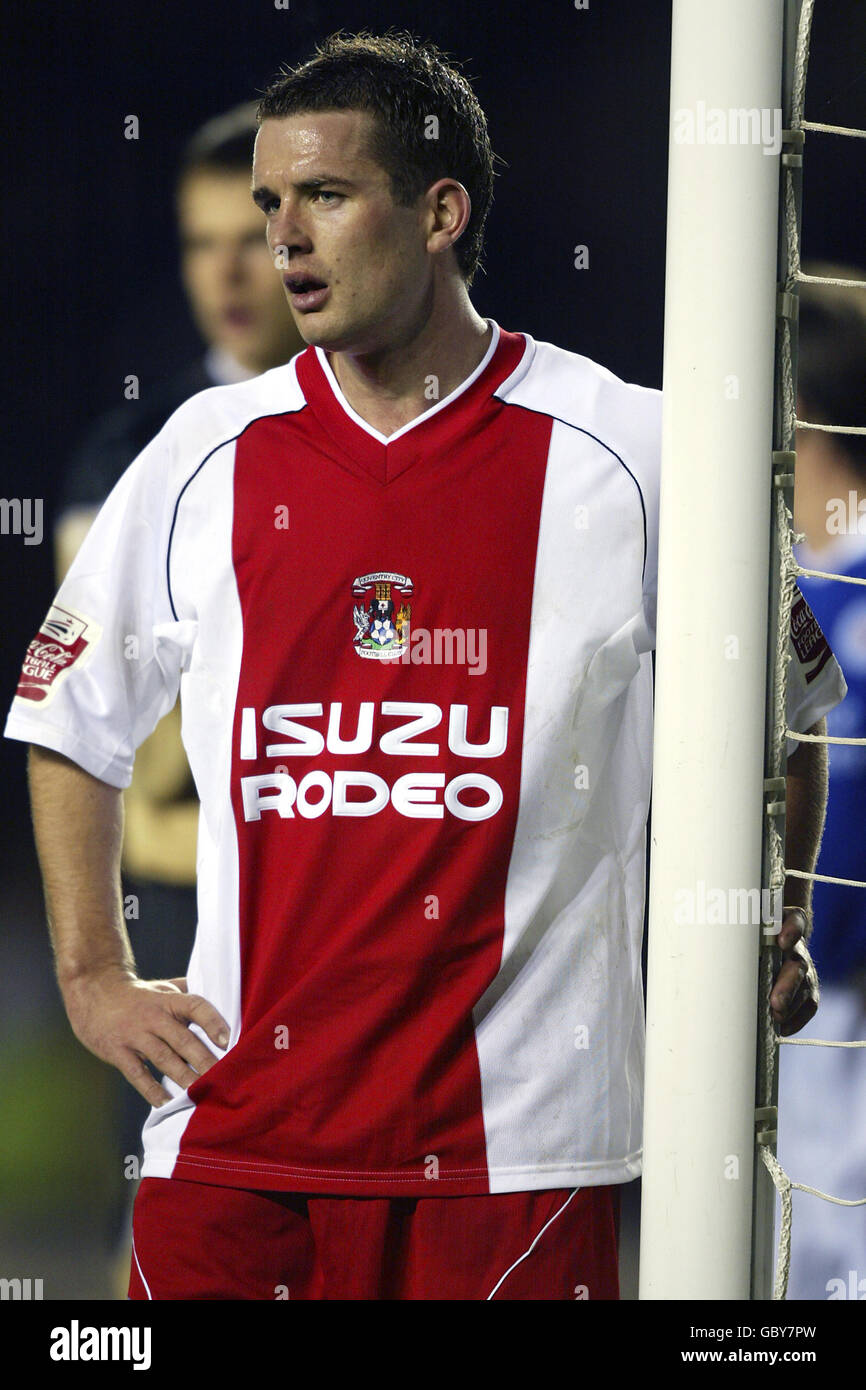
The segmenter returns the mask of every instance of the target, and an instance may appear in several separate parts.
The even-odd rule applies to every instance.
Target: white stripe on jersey
[[[491,1192],[512,1190],[516,1175],[534,1166],[549,1187],[571,1187],[577,1175],[604,1184],[631,1179],[640,1172],[641,1075],[644,1047],[640,955],[644,899],[644,829],[650,789],[652,684],[649,631],[643,612],[644,511],[657,505],[647,478],[643,489],[618,455],[592,435],[563,422],[564,411],[594,423],[589,407],[538,391],[531,372],[506,399],[558,416],[551,439],[539,532],[531,626],[519,814],[507,882],[502,970],[475,1009]],[[659,394],[641,391],[633,403],[647,440],[658,435]],[[611,556],[630,561],[617,575],[609,574]],[[586,374],[586,394],[609,387]],[[570,1161],[579,1124],[582,1162]],[[549,379],[543,350],[535,358]],[[574,1000],[580,998],[581,1017],[574,1016]],[[519,995],[509,987],[520,976]]]

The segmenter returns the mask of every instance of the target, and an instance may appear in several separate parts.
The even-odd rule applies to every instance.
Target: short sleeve
[[[842,671],[809,604],[797,587],[792,607],[789,640],[790,659],[787,670],[787,694],[786,711],[788,728],[803,734],[844,699],[848,688]],[[802,745],[796,740],[787,738],[787,752],[789,757]]]
[[[177,620],[171,608],[166,579],[166,559],[171,522],[171,433],[165,428],[141,453],[116,484],[101,509],[26,654],[5,729],[6,736],[47,747],[70,758],[94,776],[116,787],[126,787],[131,779],[135,751],[174,704],[195,633],[195,622]]]

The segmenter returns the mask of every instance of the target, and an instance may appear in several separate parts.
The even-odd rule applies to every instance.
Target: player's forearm
[[[96,779],[65,757],[34,745],[30,748],[29,773],[34,831],[43,881],[49,926],[61,991],[90,975],[113,967],[133,973],[134,962],[123,916],[119,865],[123,825],[122,792]]]
[[[828,764],[827,747],[823,744],[802,744],[788,762],[785,861],[787,867],[809,873],[815,871],[824,826],[828,789]],[[809,915],[811,907],[813,880],[787,876],[783,901],[787,905],[803,907]],[[808,732],[814,734],[826,734],[826,721],[822,720]]]

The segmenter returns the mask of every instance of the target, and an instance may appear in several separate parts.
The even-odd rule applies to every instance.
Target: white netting
[[[784,748],[786,737],[800,742],[866,745],[866,738],[844,738],[800,733],[786,728],[786,674],[791,613],[797,576],[804,575],[863,585],[866,580],[800,567],[794,555],[793,544],[805,538],[793,532],[793,519],[780,485],[775,492],[780,571],[776,662],[780,677],[776,683],[774,702],[774,724],[770,763],[774,775],[784,769]],[[781,1198],[781,1223],[773,1299],[785,1300],[789,1273],[792,1214],[792,1190],[799,1190],[836,1205],[853,1207],[866,1205],[866,1197],[848,1200],[835,1197],[806,1184],[792,1182],[767,1143],[759,1143],[759,1152]],[[800,232],[792,167],[784,167],[785,272],[781,289],[787,294],[794,294],[798,283],[839,286],[852,289],[866,288],[866,281],[803,274],[800,265]],[[791,104],[791,131],[808,131],[866,139],[866,131],[803,120],[806,76],[814,0],[803,0],[796,43]],[[784,438],[793,439],[797,428],[855,435],[866,435],[866,428],[846,425],[824,425],[797,419],[793,361],[791,320],[786,314],[781,321],[780,346],[781,368],[781,401]],[[769,1106],[772,1095],[777,1049],[782,1044],[806,1046],[866,1048],[866,1041],[840,1042],[831,1040],[785,1038],[776,1034],[768,1008],[765,1016],[764,1071],[757,1104]],[[771,814],[768,818],[769,873],[771,890],[783,889],[786,876],[865,888],[866,882],[840,878],[788,868],[784,862],[784,846]],[[762,978],[762,998],[768,997],[772,958],[766,950]],[[807,964],[807,973],[816,980],[815,971],[805,946],[801,952]]]

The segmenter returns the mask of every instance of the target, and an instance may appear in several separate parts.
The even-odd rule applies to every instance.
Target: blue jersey
[[[798,585],[809,603],[846,678],[849,693],[827,715],[827,734],[837,737],[866,737],[866,586],[802,576]],[[816,872],[835,877],[866,881],[866,838],[863,833],[863,816],[866,805],[866,746],[829,745],[829,795],[825,828]],[[816,881],[813,896],[814,930],[810,947],[820,978],[830,983],[842,981],[857,969],[866,968],[866,890]],[[866,537],[853,537],[830,552],[807,556],[801,551],[798,558],[804,566],[866,579]]]

